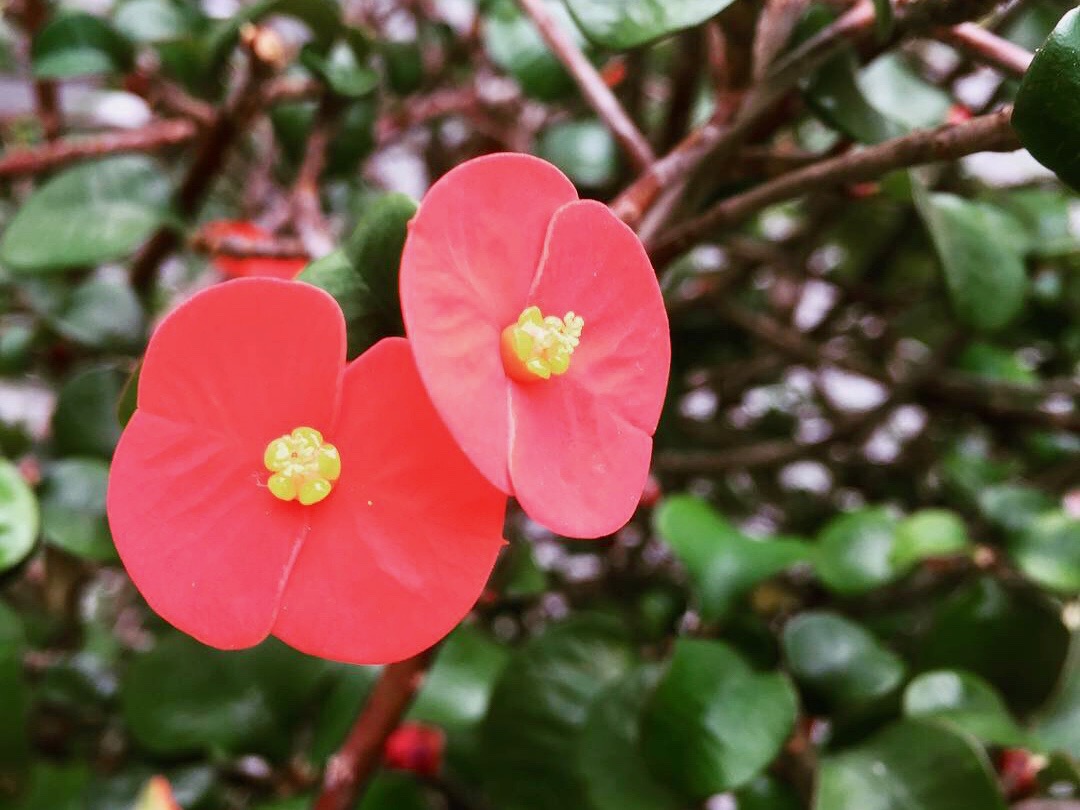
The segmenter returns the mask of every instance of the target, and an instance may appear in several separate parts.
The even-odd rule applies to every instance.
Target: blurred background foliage
[[[448,168],[485,151],[527,150],[558,164],[587,196],[613,201],[656,155],[692,156],[663,179],[638,228],[653,253],[672,317],[673,371],[650,483],[636,519],[611,539],[565,542],[511,511],[507,546],[484,600],[442,646],[408,716],[446,742],[386,761],[360,805],[365,810],[794,810],[1076,810],[1080,804],[1080,203],[1066,184],[1080,181],[1080,27],[1070,2],[767,0],[212,0],[9,0],[0,30],[0,596],[0,809],[127,810],[153,774],[165,775],[182,808],[306,808],[379,673],[307,658],[272,640],[241,653],[210,650],[170,629],[147,609],[118,564],[103,511],[110,456],[134,401],[138,359],[155,320],[194,290],[268,261],[291,263],[343,304],[352,355],[401,327],[395,280],[405,225],[426,187]],[[916,169],[894,162],[870,179],[830,175],[671,242],[693,216],[827,160],[848,158],[935,126],[963,128],[1015,100],[1018,142],[1002,116],[993,150]],[[580,87],[583,70],[612,90],[643,143],[628,149]],[[568,70],[537,30],[539,14],[588,62]],[[741,123],[740,136],[693,157],[694,144]],[[824,35],[832,44],[822,59],[799,57]]]

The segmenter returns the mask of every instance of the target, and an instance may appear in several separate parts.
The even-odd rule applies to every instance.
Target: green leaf
[[[651,775],[641,751],[639,717],[661,674],[655,665],[636,667],[603,691],[591,705],[579,743],[578,757],[592,808],[596,810],[680,810],[685,806],[680,797]]]
[[[647,705],[642,721],[642,748],[654,773],[695,801],[744,785],[764,770],[777,755],[794,725],[797,705],[795,690],[782,673],[757,674],[731,647],[716,641],[678,639],[669,667]]]
[[[106,518],[105,505],[109,469],[106,463],[97,459],[67,459],[53,463],[48,467],[41,494],[42,534],[48,542],[78,557],[107,563],[117,558]]]
[[[863,144],[876,144],[903,134],[906,129],[889,118],[870,102],[856,80],[858,62],[854,50],[848,49],[827,60],[814,74],[807,83],[804,93],[807,102],[817,115],[840,132]]]
[[[318,764],[324,763],[341,747],[378,677],[380,668],[372,666],[342,665],[328,694],[323,698],[313,719],[312,740],[308,750],[311,760]]]
[[[955,555],[966,551],[971,545],[964,522],[952,511],[941,509],[923,509],[905,518],[896,525],[892,555],[892,562],[898,570],[907,571],[925,559]]]
[[[1040,515],[1025,530],[1015,535],[1010,545],[1010,554],[1023,573],[1040,586],[1048,590],[1068,596],[1080,594],[1080,519],[1072,518],[1061,512]]]
[[[785,625],[782,637],[782,647],[792,675],[834,709],[850,709],[860,707],[886,696],[898,688],[904,679],[906,665],[897,655],[878,642],[876,638],[860,626],[836,614],[822,611],[801,613]]]
[[[904,712],[907,716],[945,721],[984,742],[1000,746],[1023,747],[1029,744],[1026,736],[992,687],[977,676],[962,671],[938,670],[920,675],[909,684],[903,696]]]
[[[383,333],[381,325],[381,311],[363,278],[346,256],[344,249],[338,249],[311,263],[298,275],[296,280],[311,284],[330,293],[341,307],[346,323],[349,359],[355,358],[379,340]]]
[[[516,79],[526,94],[547,102],[557,101],[575,88],[574,81],[561,63],[548,48],[531,20],[520,13],[512,1],[502,0],[495,3],[488,14],[484,28],[484,41],[485,49],[493,62]],[[546,0],[547,7],[563,30],[580,46],[584,44],[582,35],[562,3],[557,0]]]
[[[260,752],[279,756],[287,750],[293,724],[303,717],[305,706],[331,665],[294,651],[272,638],[251,649],[229,652],[211,649],[182,634],[173,633],[161,638],[153,649],[134,658],[123,681],[121,712],[134,738],[143,747],[159,755],[176,755],[200,751],[238,753]]]
[[[54,449],[61,455],[82,455],[110,457],[120,436],[120,427],[117,417],[117,404],[129,375],[114,364],[101,364],[87,369],[70,377],[60,390],[56,408],[53,414],[51,428]]]
[[[117,6],[114,15],[114,23],[118,31],[134,42],[145,43],[156,43],[180,40],[193,35],[201,26],[202,21],[191,5],[183,4],[170,0],[127,0]]]
[[[506,664],[509,655],[508,651],[475,626],[461,624],[444,642],[409,715],[413,719],[438,725],[449,731],[463,730],[477,723],[486,713],[495,682]]]
[[[566,0],[567,6],[584,33],[595,43],[611,50],[627,50],[679,31],[699,25],[724,10],[734,0],[681,0],[677,3],[666,0]]]
[[[55,765],[42,761],[35,763],[29,785],[20,801],[12,810],[85,810],[85,794],[91,779],[91,772],[88,764]]]
[[[130,286],[125,281],[101,279],[91,277],[74,287],[55,279],[29,279],[20,285],[31,305],[61,335],[79,344],[104,349],[132,349],[142,344],[145,321],[141,304]]]
[[[86,12],[71,11],[56,15],[34,38],[31,49],[31,58],[34,75],[39,78],[61,79],[94,74],[126,71],[132,65],[133,51],[131,44],[104,20]]]
[[[486,717],[480,727],[480,756],[485,764],[484,781],[493,805],[502,810],[564,810],[569,807],[587,808],[586,787],[576,765],[578,742],[593,698],[629,668],[632,659],[620,626],[603,616],[579,615],[566,622],[553,626],[515,651],[495,685]]]
[[[12,272],[29,274],[48,273],[124,259],[138,247],[165,219],[170,193],[170,184],[153,161],[143,156],[118,156],[79,165],[61,172],[37,189],[12,218],[0,240],[0,261]]]
[[[873,102],[874,108],[906,131],[935,127],[943,123],[953,103],[951,95],[929,83],[909,66],[904,56],[895,52],[889,52],[876,59],[859,73],[857,81],[862,93]]]
[[[38,533],[39,517],[37,500],[16,467],[6,459],[0,459],[0,573],[11,568],[23,560],[32,550]]]
[[[1038,382],[1038,378],[1027,365],[1022,362],[1016,354],[982,342],[972,342],[957,359],[957,367],[973,375],[987,379],[1033,385]]]
[[[4,696],[0,703],[0,784],[16,775],[17,770],[28,762],[31,749],[29,743],[30,691],[23,672],[23,655],[25,643],[21,620],[13,610],[0,603],[0,695]]]
[[[405,194],[389,193],[374,200],[366,209],[344,245],[345,254],[363,278],[383,314],[383,326],[387,334],[404,334],[400,309],[399,286],[398,281],[402,254],[409,222],[416,213],[417,203]]]
[[[901,573],[893,561],[896,521],[886,510],[878,508],[868,508],[837,516],[825,526],[818,537],[817,558],[817,572],[823,583],[831,590],[842,595],[855,595],[875,589],[894,580]]]
[[[612,181],[618,168],[618,153],[616,145],[608,129],[596,120],[558,122],[545,130],[537,146],[537,155],[559,167],[576,185],[588,187],[603,187]]]
[[[858,747],[822,760],[813,810],[982,810],[1005,810],[1006,805],[997,788],[993,774],[983,752],[969,738],[929,721],[905,720],[893,724]]]
[[[947,193],[925,193],[916,182],[914,186],[916,206],[928,230],[942,265],[953,307],[959,319],[965,324],[980,330],[996,330],[1010,323],[1023,308],[1027,285],[1024,262],[1017,252],[1005,214],[985,203],[975,203]]]
[[[1012,120],[1012,124],[1023,144],[1035,159],[1056,173],[1062,181],[1080,190],[1080,154],[1074,146],[1080,141],[1080,9],[1073,9],[1064,15],[1038,52],[1024,76],[1017,93]]]
[[[1065,752],[1080,760],[1080,636],[1073,635],[1068,656],[1050,700],[1041,709],[1032,729],[1033,736],[1049,750]]]
[[[1033,487],[1011,484],[997,484],[981,488],[977,495],[979,509],[987,520],[1003,528],[1010,533],[1025,530],[1037,516],[1054,508],[1054,500],[1045,492]]]
[[[755,585],[798,563],[810,559],[813,548],[799,541],[779,539],[754,540],[743,535],[702,500],[689,496],[680,495],[665,499],[654,515],[656,530],[669,544],[677,557],[686,567],[694,584],[702,616],[707,621],[716,621],[728,613],[736,599],[747,592]]]
[[[919,638],[915,651],[919,669],[956,669],[969,671],[985,679],[999,691],[1013,710],[1022,715],[1043,703],[1052,690],[1067,653],[1069,634],[1062,622],[1059,608],[1043,595],[1026,589],[1008,587],[985,576],[956,591],[935,610],[931,627]]]
[[[873,0],[875,15],[875,27],[879,41],[886,41],[890,35],[892,31],[894,23],[894,13],[892,5],[892,0]]]
[[[338,42],[325,56],[312,47],[305,47],[301,53],[300,60],[304,66],[323,79],[331,90],[338,95],[347,98],[359,98],[372,93],[378,85],[378,74],[369,66],[361,62],[353,48],[345,42]]]

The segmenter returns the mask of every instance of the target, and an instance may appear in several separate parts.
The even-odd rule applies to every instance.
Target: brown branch
[[[692,245],[706,233],[738,224],[769,205],[799,196],[813,190],[875,179],[891,171],[933,162],[954,160],[972,153],[984,151],[1011,151],[1021,147],[1010,125],[1011,106],[991,114],[977,117],[957,125],[947,125],[931,130],[921,131],[822,161],[784,175],[741,194],[728,198],[671,231],[649,249],[655,265],[661,266]]]
[[[261,89],[272,73],[283,65],[284,55],[281,39],[271,30],[248,25],[241,32],[242,42],[248,53],[248,72],[230,101],[203,135],[200,145],[175,196],[174,207],[181,216],[189,217],[195,214],[223,166],[231,147],[242,135],[247,125],[261,109],[263,100]],[[181,244],[181,236],[174,227],[162,227],[150,238],[133,262],[130,272],[133,288],[145,294],[152,285],[161,262]]]
[[[724,125],[730,116],[720,110],[704,127],[688,136],[676,149],[652,165],[613,202],[612,208],[626,223],[636,226],[663,188],[681,181],[711,155],[725,160],[731,157],[771,110],[795,88],[797,84],[846,44],[861,44],[874,35],[874,5],[868,0],[859,0],[851,9],[775,63],[765,77],[746,94],[730,124]],[[943,25],[951,25],[977,17],[993,4],[992,0],[911,0],[897,7],[897,19],[888,42],[874,42],[872,53],[879,53],[912,33]]]
[[[342,104],[328,92],[320,101],[307,142],[304,156],[293,187],[290,204],[296,230],[308,253],[316,258],[326,255],[333,249],[333,238],[321,207],[319,189],[319,180],[325,168],[329,146],[337,127]]]
[[[33,88],[37,117],[41,125],[45,139],[51,142],[59,138],[62,131],[62,118],[59,100],[58,84],[54,79],[38,79],[33,80]],[[32,39],[48,23],[49,9],[46,0],[26,0],[22,9],[22,24]]]
[[[108,132],[76,139],[58,141],[40,146],[11,149],[0,156],[0,178],[11,178],[44,173],[80,160],[127,152],[150,152],[186,143],[194,138],[197,131],[195,126],[191,121],[175,119],[157,122],[135,129]]]
[[[1034,54],[1021,47],[973,23],[963,23],[952,27],[940,29],[936,33],[937,38],[957,48],[972,57],[1013,76],[1019,77],[1024,75],[1031,63]]]
[[[545,41],[559,60],[564,64],[580,88],[586,100],[610,130],[624,151],[640,170],[653,164],[656,159],[647,140],[623,109],[596,69],[549,12],[543,0],[518,0],[519,5],[533,21]]]
[[[190,239],[191,248],[222,256],[244,258],[309,259],[310,255],[300,239],[285,237],[259,238],[255,239],[238,236],[215,236],[202,229]]]
[[[263,91],[264,103],[268,105],[287,102],[309,100],[318,97],[323,88],[320,82],[309,78],[290,76],[282,76],[267,83]]]
[[[346,810],[353,807],[379,763],[386,740],[400,722],[422,684],[424,674],[433,656],[431,650],[404,661],[387,666],[383,671],[372,692],[341,748],[329,760],[324,776],[321,792],[313,806],[313,810]]]

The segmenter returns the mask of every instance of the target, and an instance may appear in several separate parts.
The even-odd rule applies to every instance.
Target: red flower
[[[136,410],[115,450],[106,506],[117,549],[136,586],[159,615],[206,644],[228,650],[253,645],[271,633],[306,653],[353,663],[391,662],[418,653],[442,637],[464,616],[481,593],[501,546],[505,498],[476,472],[451,439],[425,394],[405,339],[386,339],[346,367],[345,323],[339,307],[328,294],[307,284],[269,279],[231,280],[202,291],[165,318],[152,337],[142,367]]]
[[[445,745],[445,734],[440,728],[419,723],[407,722],[395,729],[387,739],[384,749],[385,764],[391,768],[408,771],[424,777],[433,777],[438,775],[441,769]]]
[[[235,237],[255,243],[270,241],[273,235],[250,221],[239,221],[221,220],[208,223],[202,228],[201,234],[208,241],[214,267],[229,278],[248,277],[269,277],[285,279],[293,279],[306,267],[307,261],[302,258],[247,257],[223,255],[216,251],[216,242],[230,237]]]
[[[470,459],[493,484],[516,497],[529,515],[552,530],[568,536],[597,537],[616,531],[632,515],[646,482],[654,432],[663,402],[671,356],[667,318],[654,271],[636,235],[601,203],[579,200],[570,181],[551,165],[527,155],[499,154],[472,160],[451,171],[430,189],[412,223],[402,259],[401,289],[404,318],[420,374],[439,413]]]

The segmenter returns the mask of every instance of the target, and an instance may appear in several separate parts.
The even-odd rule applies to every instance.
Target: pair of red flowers
[[[468,611],[480,594],[501,548],[506,495],[514,495],[534,520],[567,536],[596,537],[613,532],[631,516],[645,481],[671,359],[667,319],[653,269],[634,233],[600,203],[579,200],[571,183],[551,165],[529,156],[505,154],[475,159],[446,174],[429,192],[411,223],[401,267],[402,308],[409,339],[387,338],[346,366],[344,316],[330,295],[303,283],[264,278],[233,280],[199,293],[166,318],[151,337],[141,373],[138,406],[115,452],[108,495],[108,514],[118,551],[137,586],[157,613],[212,647],[240,649],[272,634],[306,653],[354,663],[385,663],[411,656],[441,639]]]

